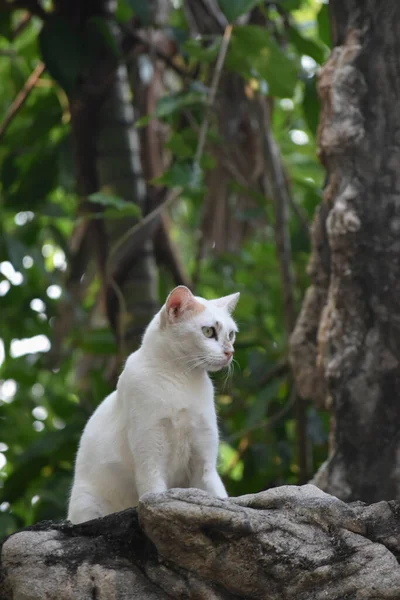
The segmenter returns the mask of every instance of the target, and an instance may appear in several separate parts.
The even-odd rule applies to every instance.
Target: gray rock
[[[310,485],[300,487],[284,486],[253,495],[221,500],[195,489],[175,489],[159,495],[149,494],[142,498],[137,508],[79,525],[45,522],[10,536],[3,544],[0,589],[0,600],[103,600],[168,599],[225,600],[237,598],[275,600],[373,600],[400,599],[400,502],[382,502],[369,506],[359,503],[348,505]]]

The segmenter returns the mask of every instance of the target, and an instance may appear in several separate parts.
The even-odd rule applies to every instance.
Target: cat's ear
[[[196,302],[195,298],[189,289],[184,286],[178,286],[168,295],[165,306],[167,317],[170,322],[175,322],[181,318],[186,312],[194,309]]]
[[[219,298],[215,300],[216,305],[222,308],[224,308],[230,313],[228,314],[232,314],[235,309],[240,297],[240,292],[238,292],[233,294]]]

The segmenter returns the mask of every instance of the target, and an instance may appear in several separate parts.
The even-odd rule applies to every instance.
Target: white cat
[[[144,335],[141,347],[129,357],[118,382],[117,389],[101,403],[89,420],[84,430],[77,455],[74,479],[67,518],[76,524],[137,505],[139,499],[145,492],[162,492],[172,487],[198,487],[218,497],[228,497],[216,469],[218,450],[218,432],[214,401],[213,385],[206,371],[217,371],[231,364],[234,350],[233,344],[237,327],[231,316],[239,298],[239,293],[210,301],[194,296],[185,286],[179,286],[170,293],[165,304],[149,325]]]

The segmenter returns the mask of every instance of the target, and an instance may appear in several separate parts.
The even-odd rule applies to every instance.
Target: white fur
[[[197,487],[219,497],[228,496],[216,469],[218,450],[218,433],[212,383],[206,371],[216,371],[228,365],[232,359],[223,352],[233,352],[233,342],[228,339],[229,332],[238,330],[231,316],[240,294],[210,301],[195,297],[184,286],[179,286],[169,296],[166,303],[147,328],[140,349],[130,355],[118,382],[117,389],[101,403],[89,420],[84,430],[77,455],[74,480],[69,504],[68,517],[75,524],[137,505],[139,499],[145,492],[162,492],[171,487]],[[201,327],[217,327],[218,340],[205,337]]]

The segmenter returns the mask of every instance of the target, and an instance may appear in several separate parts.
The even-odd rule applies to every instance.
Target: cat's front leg
[[[209,471],[206,467],[203,471],[203,474],[200,481],[200,488],[219,498],[227,498],[228,496],[223,483],[215,467]]]
[[[208,492],[217,497],[224,498],[228,497],[227,493],[220,477],[217,471],[218,447],[218,432],[216,427],[203,426],[203,428],[199,427],[193,440],[191,463],[191,478],[190,485]]]
[[[161,493],[167,491],[167,471],[166,458],[168,449],[166,436],[161,426],[155,425],[151,428],[147,429],[140,434],[137,434],[130,439],[129,443],[133,458],[135,473],[135,484],[137,495],[139,498],[146,493]]]

